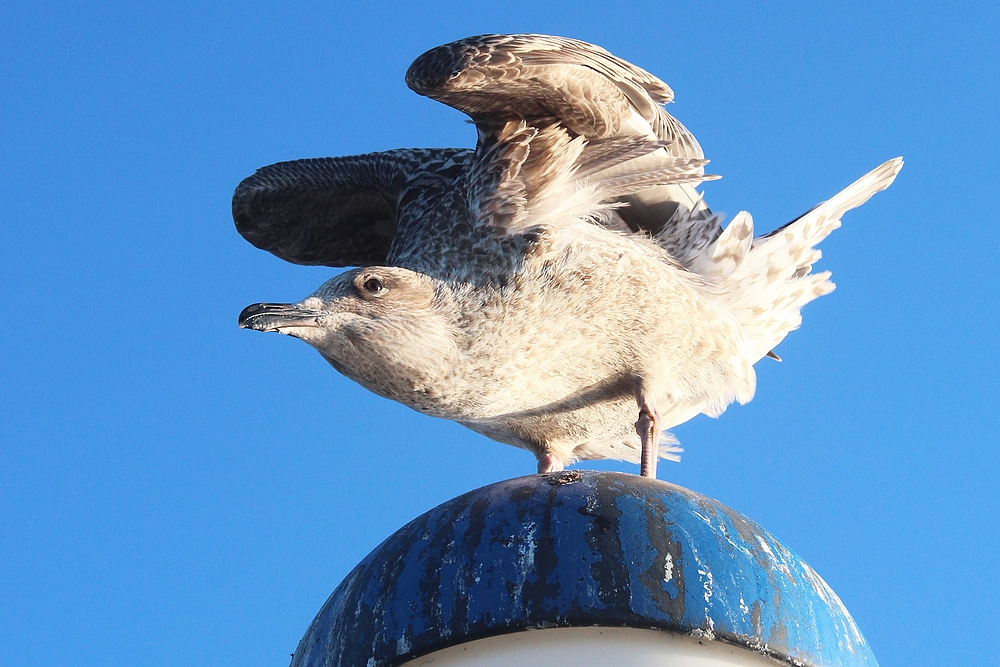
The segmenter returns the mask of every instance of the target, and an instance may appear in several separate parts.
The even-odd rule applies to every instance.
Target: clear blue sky
[[[661,462],[659,476],[717,498],[767,527],[812,565],[842,597],[883,665],[996,665],[1000,472],[998,461],[998,236],[1000,4],[982,3],[700,3],[551,3],[508,1],[428,4],[242,3],[227,6],[9,3],[0,23],[0,665],[284,665],[316,611],[354,563],[403,523],[444,500],[486,483],[534,471],[533,456],[380,399],[340,376],[299,340],[238,330],[236,316],[249,302],[298,300],[333,272],[289,265],[243,242],[231,224],[230,197],[239,180],[272,161],[417,146],[472,146],[475,134],[459,113],[407,91],[402,78],[410,60],[434,45],[482,32],[547,32],[592,41],[664,78],[677,92],[672,111],[696,134],[723,180],[706,186],[708,202],[731,215],[747,208],[762,231],[784,223],[888,158],[903,154],[907,164],[894,186],[851,214],[822,247],[839,290],[805,308],[803,328],[778,347],[784,363],[760,362],[757,398],[715,420],[701,417],[676,430],[686,450],[681,464]],[[635,472],[624,463],[586,466]]]

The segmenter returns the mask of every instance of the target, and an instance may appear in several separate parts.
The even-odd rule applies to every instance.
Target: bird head
[[[299,338],[318,350],[337,370],[379,394],[408,404],[407,396],[424,388],[441,371],[442,365],[456,350],[452,324],[442,311],[435,282],[423,274],[397,267],[364,267],[339,274],[321,286],[315,293],[298,303],[261,303],[247,306],[239,316],[239,327],[263,331],[272,331]]]

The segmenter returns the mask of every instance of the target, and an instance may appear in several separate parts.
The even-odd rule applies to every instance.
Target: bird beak
[[[259,303],[248,306],[240,313],[238,323],[240,328],[252,329],[262,331],[277,331],[283,333],[282,329],[297,328],[318,328],[318,319],[325,314],[321,311],[306,309],[292,304],[270,303]]]

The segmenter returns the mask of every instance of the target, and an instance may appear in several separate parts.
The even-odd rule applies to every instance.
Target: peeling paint
[[[445,647],[488,636],[541,628],[592,626],[652,628],[743,646],[790,664],[808,666],[878,666],[844,605],[815,572],[756,523],[711,499],[670,484],[621,473],[572,471],[519,478],[494,484],[453,499],[410,522],[376,548],[335,590],[297,647],[291,667],[388,667]]]

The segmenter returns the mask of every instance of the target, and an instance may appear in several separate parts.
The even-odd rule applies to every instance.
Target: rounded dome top
[[[539,628],[603,626],[661,630],[744,647],[794,665],[878,665],[840,599],[808,565],[756,523],[712,499],[674,485],[629,474],[587,471],[571,471],[511,479],[477,489],[444,503],[408,523],[371,552],[333,592],[298,645],[291,667],[396,665],[443,648],[491,636]]]

